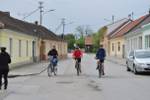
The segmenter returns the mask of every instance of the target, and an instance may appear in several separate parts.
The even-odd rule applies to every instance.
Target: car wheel
[[[131,71],[128,64],[127,62],[127,71]]]
[[[134,74],[138,74],[137,69],[136,71],[136,66],[134,64],[133,69]]]

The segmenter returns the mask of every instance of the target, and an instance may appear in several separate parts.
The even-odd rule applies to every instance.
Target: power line
[[[62,24],[62,23],[59,25],[58,26],[55,30],[55,33],[61,28]]]
[[[23,18],[24,21],[25,19],[33,14],[39,10],[39,8],[37,8],[37,9],[33,11],[24,17]]]

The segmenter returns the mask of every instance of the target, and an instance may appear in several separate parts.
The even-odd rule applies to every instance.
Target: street
[[[58,65],[58,76],[48,77],[46,71],[40,74],[35,76],[17,77],[13,78],[9,78],[9,83],[8,90],[4,90],[0,91],[0,100],[52,100],[50,99],[57,100],[110,100],[149,100],[150,96],[150,89],[149,85],[150,81],[150,75],[134,75],[133,73],[129,72],[126,71],[126,67],[118,64],[107,61],[105,63],[105,73],[106,75],[101,78],[98,78],[98,73],[96,70],[96,60],[94,59],[94,55],[90,54],[85,54],[82,61],[82,72],[81,76],[76,76],[76,71],[74,67],[74,62],[70,55],[68,59],[66,60],[60,61]],[[39,63],[41,64],[29,65],[28,67],[24,67],[19,69],[12,70],[9,74],[27,74],[39,72],[45,68],[47,67],[48,63]]]

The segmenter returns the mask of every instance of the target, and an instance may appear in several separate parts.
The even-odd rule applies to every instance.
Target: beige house
[[[57,36],[52,32],[44,27],[34,23],[30,23],[19,20],[12,17],[10,15],[8,12],[1,12],[0,10],[0,47],[4,46],[5,47],[7,48],[7,52],[11,55],[12,61],[11,67],[12,66],[19,66],[25,64],[36,62],[40,60],[46,60],[48,51],[52,48],[53,45],[56,45],[60,58],[65,57],[67,57],[67,42],[66,42]]]

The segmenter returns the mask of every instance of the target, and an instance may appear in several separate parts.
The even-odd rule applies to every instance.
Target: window
[[[26,56],[28,56],[28,39],[26,42]]]
[[[112,51],[114,51],[114,43],[112,43]]]
[[[142,36],[140,36],[139,39],[139,44],[138,42],[139,46],[139,47],[137,48],[142,49]]]
[[[145,49],[150,48],[150,35],[146,35],[148,36],[145,36],[145,48],[147,48]]]
[[[120,51],[120,42],[118,42],[118,51]]]
[[[129,55],[131,57],[132,56],[133,58],[134,54],[134,51],[131,51]]]
[[[11,57],[12,55],[12,46],[13,42],[12,44],[12,38],[9,38],[9,52]]]
[[[19,40],[19,57],[21,57],[21,40]]]

